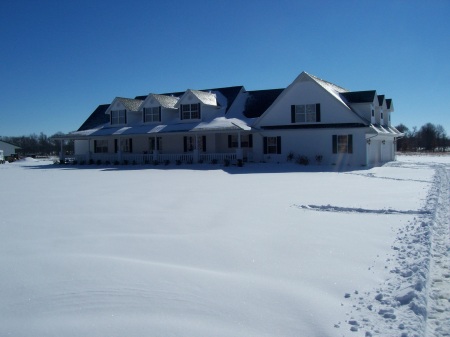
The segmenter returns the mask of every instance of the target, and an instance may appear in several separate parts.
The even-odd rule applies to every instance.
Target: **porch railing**
[[[112,154],[108,153],[93,153],[89,155],[80,155],[66,156],[64,160],[68,163],[75,162],[79,164],[140,164],[138,165],[147,164],[153,164],[155,158],[153,154],[135,154],[123,153],[120,155],[116,153]],[[221,164],[228,160],[230,162],[235,162],[237,157],[236,153],[202,153],[198,155],[197,162],[206,164],[215,163]],[[196,162],[193,153],[181,153],[177,154],[156,154],[156,161],[159,163],[169,163],[173,164],[188,163],[190,164]]]

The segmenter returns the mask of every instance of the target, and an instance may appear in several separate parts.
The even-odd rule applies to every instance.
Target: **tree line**
[[[445,130],[442,125],[435,125],[431,123],[427,123],[420,128],[414,127],[410,129],[402,123],[395,127],[405,136],[397,140],[397,150],[403,152],[416,152],[420,151],[431,152],[447,152],[450,148],[450,141]],[[11,137],[0,137],[0,140],[13,144],[20,147],[15,153],[24,156],[36,155],[40,156],[57,155],[61,152],[61,142],[51,138],[63,134],[59,132],[49,137],[42,132],[38,135],[33,133],[27,136]],[[63,151],[67,154],[72,154],[74,150],[74,140],[65,140],[63,146]]]
[[[62,134],[61,132],[57,133],[50,137],[49,137],[42,132],[38,135],[33,133],[27,136],[18,136],[12,137],[0,136],[0,140],[4,141],[17,146],[21,148],[16,150],[16,154],[23,156],[38,156],[59,155],[61,148],[61,142],[51,138]],[[63,147],[63,151],[67,154],[72,154],[74,150],[74,144],[73,140],[64,141]]]
[[[450,142],[443,125],[435,125],[431,123],[427,123],[420,128],[414,127],[410,129],[403,124],[396,126],[397,130],[404,133],[404,137],[399,139],[397,142],[397,150],[403,152],[445,152],[449,150]]]

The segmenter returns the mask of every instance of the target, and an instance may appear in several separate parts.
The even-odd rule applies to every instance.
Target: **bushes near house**
[[[299,155],[296,160],[297,163],[301,165],[309,165],[309,158],[307,156],[303,155]]]

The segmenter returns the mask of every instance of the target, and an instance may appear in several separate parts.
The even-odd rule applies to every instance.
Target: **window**
[[[144,108],[144,122],[160,122],[161,120],[161,107],[152,107],[148,108]]]
[[[263,144],[264,148],[263,150],[264,154],[281,154],[281,137],[279,136],[277,137],[264,137],[263,140]]]
[[[320,104],[306,104],[304,105],[291,105],[291,123],[307,123],[320,122]]]
[[[126,110],[113,110],[115,111],[111,111],[111,125],[118,124],[126,124]]]
[[[200,150],[198,151],[206,152],[206,136],[197,136],[199,137],[191,136],[186,136],[183,139],[184,145],[183,143],[184,148],[184,152],[191,152],[195,150],[196,149]],[[197,140],[197,145],[196,143]]]
[[[108,141],[106,140],[94,140],[94,153],[107,153],[108,151]]]
[[[252,134],[247,134],[245,135],[241,135],[241,147],[245,147],[249,148],[253,147]],[[238,148],[239,146],[238,142],[239,140],[238,135],[234,134],[235,135],[228,135],[228,147],[231,148]]]
[[[375,116],[374,109],[372,109],[371,112],[371,116],[374,117]]]
[[[132,151],[132,139],[130,138],[124,138],[120,139],[120,148],[121,152],[128,153],[126,152],[131,153]]]
[[[352,135],[333,135],[332,138],[333,153],[353,153],[353,146]]]
[[[380,117],[383,121],[384,118],[384,115],[382,111]]]
[[[200,109],[200,103],[196,104],[185,104],[181,105],[180,110],[181,108],[181,119],[199,119],[201,118]]]
[[[161,137],[157,137],[156,140],[153,136],[153,138],[149,138],[149,147],[150,151],[152,151],[156,149],[157,151],[161,151],[162,149],[162,141]],[[156,147],[154,146],[156,145]],[[156,144],[155,143],[156,141]]]

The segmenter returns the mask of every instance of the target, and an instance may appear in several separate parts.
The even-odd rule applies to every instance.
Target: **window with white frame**
[[[333,151],[334,154],[341,153],[353,153],[353,136],[351,135],[333,135],[332,137]]]
[[[264,154],[281,154],[281,139],[280,135],[275,137],[264,137],[263,140],[263,150]]]
[[[113,110],[109,113],[111,113],[111,125],[122,124],[126,124],[126,110]]]
[[[246,135],[241,135],[241,147],[245,147],[250,148],[253,146],[253,139],[252,134],[244,134]],[[239,146],[239,139],[238,135],[234,134],[228,136],[228,147],[231,148],[238,148]]]
[[[94,153],[107,153],[108,151],[108,141],[106,140],[95,140],[94,143]]]
[[[150,151],[155,151],[153,150],[162,151],[162,138],[160,137],[151,137],[153,138],[149,138],[149,147]]]
[[[120,140],[120,148],[121,152],[125,153],[129,153],[132,152],[132,139],[130,138],[123,138],[121,139]]]
[[[200,119],[201,115],[200,112],[200,104],[194,103],[196,104],[182,104],[181,107],[181,119],[185,120],[186,119]]]
[[[161,120],[161,107],[147,107],[149,108],[144,108],[144,122],[160,122]]]
[[[292,114],[291,119],[292,123],[307,123],[320,122],[320,104],[304,104],[302,105],[291,105],[291,112]]]

